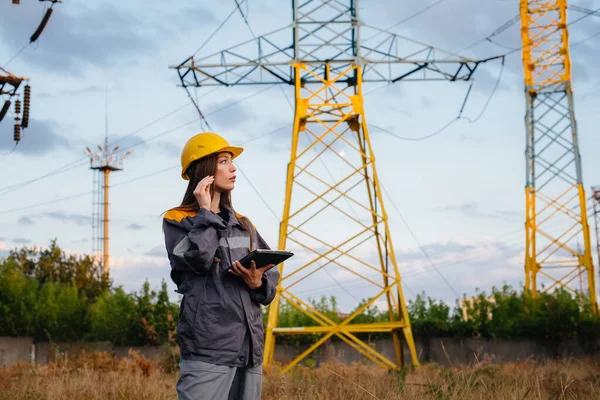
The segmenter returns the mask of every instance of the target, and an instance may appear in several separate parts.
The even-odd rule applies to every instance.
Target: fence
[[[432,338],[415,342],[420,363],[432,362],[447,366],[481,362],[485,360],[500,363],[530,359],[567,358],[596,354],[600,354],[600,339],[586,343],[575,340],[559,342],[539,342],[528,340],[511,341],[507,340],[487,340],[474,338],[458,340],[450,338]],[[106,343],[53,344],[46,342],[35,343],[31,337],[0,337],[0,368],[13,365],[20,361],[42,365],[54,361],[59,354],[75,355],[81,352],[106,351],[114,354],[118,357],[126,357],[131,349],[146,357],[158,361],[169,353],[169,347],[138,347],[116,346]],[[345,343],[337,341],[329,341],[318,349],[307,359],[306,363],[317,366],[326,361],[336,361],[344,363],[364,361],[362,356]],[[290,361],[309,346],[289,346],[278,343],[275,350],[275,361]],[[395,357],[393,343],[390,339],[381,339],[369,343],[392,361]],[[406,362],[411,361],[408,351],[405,347],[404,355]]]

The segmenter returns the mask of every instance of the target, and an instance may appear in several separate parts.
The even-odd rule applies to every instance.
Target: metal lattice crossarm
[[[14,75],[4,69],[0,67],[0,95],[5,95],[14,96],[17,92],[20,86],[23,81],[28,81],[28,78],[20,77]]]
[[[363,65],[363,82],[396,82],[402,80],[469,80],[480,64],[500,57],[477,60],[462,57],[400,35],[385,31],[359,21],[356,8],[341,5],[340,1],[309,0],[298,6],[294,22],[288,26],[205,57],[198,58],[190,57],[177,66],[172,66],[177,70],[183,87],[193,86],[275,84],[294,84],[293,64],[303,63],[322,75],[324,71],[324,63],[330,64],[332,73],[337,73],[352,65]],[[303,83],[318,82],[311,74],[305,73],[300,76]],[[361,35],[367,32],[373,33],[368,39],[361,43]],[[356,77],[346,77],[350,84],[356,81]],[[289,35],[292,31],[291,44]]]

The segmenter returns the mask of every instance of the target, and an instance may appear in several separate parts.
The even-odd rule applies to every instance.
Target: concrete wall
[[[434,362],[445,366],[477,363],[483,361],[502,363],[527,359],[565,358],[596,354],[600,355],[600,339],[590,343],[583,343],[573,340],[556,343],[521,340],[517,341],[501,340],[434,338],[422,341],[418,339],[415,344],[419,362]],[[163,346],[155,347],[125,347],[113,346],[109,343],[62,344],[39,343],[33,344],[32,338],[21,338],[0,337],[0,366],[9,366],[21,361],[45,364],[65,355],[73,357],[82,352],[106,351],[114,354],[118,357],[127,357],[130,350],[136,350],[140,355],[158,362],[169,354],[170,349]],[[304,360],[303,364],[317,366],[326,361],[335,361],[345,363],[364,361],[368,360],[346,343],[338,341],[333,342],[329,341],[318,348]],[[291,361],[310,346],[297,347],[277,343],[275,351],[275,359],[279,361]],[[377,351],[391,360],[396,359],[392,339],[382,339],[370,343]],[[408,364],[411,360],[409,350],[404,345],[404,359]]]
[[[33,343],[33,338],[27,337],[0,337],[0,367],[4,367],[16,364],[16,363],[21,362],[31,363],[35,359],[35,355]]]

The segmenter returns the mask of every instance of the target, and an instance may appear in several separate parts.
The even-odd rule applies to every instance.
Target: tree
[[[24,275],[35,279],[41,284],[48,282],[64,283],[76,287],[81,295],[92,301],[111,286],[111,281],[104,275],[102,265],[89,255],[68,255],[57,245],[56,240],[52,240],[48,248],[44,249],[23,247],[19,250],[11,250],[5,262],[17,265]]]

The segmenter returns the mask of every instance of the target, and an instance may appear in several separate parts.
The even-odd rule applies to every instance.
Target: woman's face
[[[221,192],[234,190],[235,182],[236,177],[235,172],[237,170],[232,161],[232,155],[227,152],[223,152],[218,155],[217,162],[217,168],[216,173],[214,179],[215,190]]]

